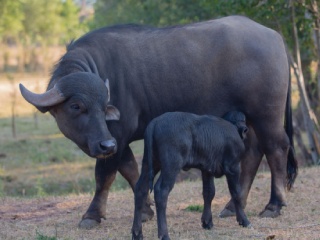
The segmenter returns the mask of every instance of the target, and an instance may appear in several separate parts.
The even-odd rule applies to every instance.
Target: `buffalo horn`
[[[107,88],[108,97],[108,101],[107,102],[111,101],[110,100],[110,91],[109,80],[107,79],[106,78],[105,85]]]
[[[53,106],[62,102],[66,99],[56,86],[46,92],[41,94],[37,94],[32,92],[27,89],[21,84],[19,84],[20,90],[22,95],[26,100],[27,101],[37,107],[46,107]]]

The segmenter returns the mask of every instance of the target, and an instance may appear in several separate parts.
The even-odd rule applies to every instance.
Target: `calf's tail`
[[[295,180],[298,174],[298,165],[297,161],[295,157],[294,145],[293,136],[292,112],[291,101],[291,77],[290,68],[289,70],[289,80],[287,96],[286,102],[285,117],[285,130],[288,136],[290,143],[289,150],[287,158],[287,189],[290,190],[293,186]]]
[[[145,141],[144,146],[145,146],[144,151],[144,160],[148,167],[149,183],[150,194],[152,192],[153,188],[154,173],[153,166],[153,138],[154,124],[152,124],[146,129],[144,141]]]

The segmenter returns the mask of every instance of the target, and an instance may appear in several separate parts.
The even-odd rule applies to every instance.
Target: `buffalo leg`
[[[104,160],[106,159],[97,159],[96,164],[95,171],[96,189],[94,197],[87,211],[83,216],[81,221],[79,224],[79,228],[92,228],[96,226],[101,222],[101,218],[106,218],[106,204],[109,190],[116,176],[117,170],[117,160],[114,156],[112,159]]]
[[[276,217],[280,215],[280,211],[282,206],[286,206],[285,199],[286,172],[288,151],[289,149],[289,140],[287,135],[284,130],[283,125],[282,119],[275,120],[277,116],[273,116],[273,118],[267,119],[265,118],[266,121],[258,123],[255,129],[261,148],[262,147],[267,159],[271,172],[271,194],[269,202],[265,208],[265,210],[260,213],[260,217]]]
[[[124,152],[123,155],[123,159],[126,161],[119,167],[119,171],[122,176],[127,180],[131,187],[133,191],[134,191],[139,175],[138,166],[130,147],[127,147]],[[150,206],[151,205],[153,204],[149,194],[148,193],[148,198],[144,205],[142,212],[142,220],[143,222],[151,219],[154,215],[154,213]]]
[[[132,229],[132,239],[137,240],[143,239],[142,229],[143,213],[144,206],[145,206],[147,201],[148,195],[148,186],[149,188],[148,181],[149,181],[148,176],[148,169],[145,164],[143,167],[141,175],[135,187],[134,192],[135,206],[134,213],[134,217]]]
[[[234,168],[229,172],[226,173],[226,177],[228,185],[232,200],[234,203],[236,215],[237,220],[239,224],[240,225],[244,227],[249,227],[250,223],[246,215],[243,210],[243,207],[241,201],[241,188],[239,182],[239,177],[240,173],[239,164],[236,165],[232,167]]]
[[[204,206],[204,207],[201,219],[202,223],[202,227],[205,229],[210,229],[213,227],[212,216],[211,206],[215,193],[215,188],[213,180],[213,175],[208,173],[207,171],[202,171],[203,192]]]
[[[260,148],[259,149],[258,141],[254,132],[251,127],[247,135],[247,139],[245,139],[246,151],[245,155],[241,160],[240,184],[241,188],[241,203],[244,208],[246,207],[247,199],[249,193],[253,182],[260,164],[262,159],[263,154]],[[234,203],[231,199],[219,215],[221,218],[228,217],[236,215]]]
[[[280,211],[282,206],[286,206],[285,197],[286,174],[286,161],[283,161],[287,154],[287,149],[277,149],[275,153],[269,154],[266,155],[271,172],[271,192],[270,199],[268,204],[265,208],[260,214],[261,217],[276,217],[280,215]]]

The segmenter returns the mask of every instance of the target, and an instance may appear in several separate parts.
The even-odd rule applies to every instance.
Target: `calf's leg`
[[[246,152],[245,153],[241,160],[240,184],[241,188],[241,203],[244,209],[246,207],[247,199],[249,192],[258,169],[262,159],[263,153],[259,146],[257,138],[252,128],[250,128],[247,135],[247,139],[245,139]],[[218,216],[222,218],[236,215],[234,203],[231,199]]]
[[[213,180],[213,175],[209,173],[206,171],[202,171],[203,192],[204,206],[204,207],[201,219],[202,223],[202,227],[205,229],[211,229],[213,226],[212,216],[211,205],[213,199],[215,194],[215,188]]]
[[[250,223],[246,215],[243,210],[243,207],[241,203],[241,188],[239,182],[239,177],[240,173],[239,164],[235,164],[230,170],[231,171],[226,173],[225,172],[228,185],[232,200],[234,203],[236,213],[236,217],[239,224],[240,225],[244,227],[249,227]]]
[[[161,172],[159,178],[156,183],[154,189],[154,195],[156,207],[157,217],[158,231],[158,235],[159,239],[165,240],[169,240],[170,238],[168,232],[166,216],[166,212],[168,196],[174,185],[176,177],[178,173],[179,172],[173,171],[165,171],[162,167]]]
[[[143,209],[147,201],[148,195],[148,187],[149,189],[148,180],[148,170],[144,163],[143,167],[142,165],[142,170],[141,175],[135,187],[134,192],[135,208],[134,213],[134,217],[132,229],[132,239],[135,240],[139,240],[143,239],[142,228],[142,224],[143,218],[142,220],[143,213]]]

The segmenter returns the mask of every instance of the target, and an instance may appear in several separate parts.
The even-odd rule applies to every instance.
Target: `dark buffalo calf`
[[[212,219],[211,204],[215,194],[215,190],[213,177],[222,177],[225,173],[230,193],[236,209],[237,220],[239,224],[245,227],[250,225],[241,205],[240,198],[240,187],[239,180],[240,168],[239,164],[241,156],[245,151],[245,147],[242,139],[247,131],[244,114],[234,111],[226,114],[223,119],[209,115],[200,116],[189,113],[176,112],[164,114],[152,121],[147,127],[144,138],[145,144],[141,175],[135,187],[135,208],[133,225],[132,230],[132,239],[142,239],[142,210],[148,195],[148,187],[152,192],[154,176],[160,171],[162,171],[154,187],[154,194],[156,206],[158,229],[158,237],[161,239],[169,239],[166,218],[166,209],[168,196],[174,185],[177,176],[181,169],[198,168],[202,171],[203,188],[204,208],[201,220],[203,228],[208,229],[213,227]]]

